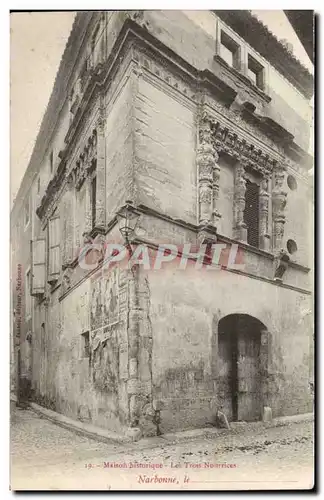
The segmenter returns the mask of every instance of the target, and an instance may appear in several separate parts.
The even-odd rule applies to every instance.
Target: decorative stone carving
[[[282,242],[284,234],[284,226],[286,218],[285,215],[285,209],[287,201],[287,192],[283,188],[283,184],[285,176],[285,172],[286,168],[284,164],[278,163],[276,166],[274,174],[274,186],[272,192],[272,204],[273,226],[273,249],[279,251],[282,246]]]
[[[219,190],[220,186],[219,184],[220,178],[220,167],[218,163],[219,159],[219,155],[215,150],[214,155],[214,163],[213,170],[212,193],[213,193],[212,198],[213,202],[212,207],[212,224],[217,228],[219,220],[221,217],[221,215],[218,209]]]
[[[235,238],[246,243],[247,239],[247,227],[244,221],[245,199],[246,187],[245,170],[243,165],[240,161],[236,166],[235,172],[234,189],[234,234]]]
[[[85,219],[84,232],[86,233],[90,233],[92,229],[92,216],[91,195],[91,180],[88,176],[86,183],[85,202]]]
[[[199,211],[199,225],[204,226],[210,225],[213,221],[213,207],[212,203],[213,197],[213,175],[216,163],[213,146],[211,142],[211,126],[209,121],[202,119],[199,123],[199,142],[196,159],[198,172],[198,189]],[[217,210],[215,206],[214,211]]]
[[[105,159],[105,119],[103,106],[101,106],[99,118],[97,122],[97,158],[96,173],[97,177],[96,188],[96,215],[95,226],[104,230],[106,221],[106,182]]]
[[[260,228],[260,248],[261,248],[267,251],[270,249],[269,220],[269,202],[268,179],[264,178],[261,183],[260,189],[259,200],[259,206]]]
[[[74,252],[73,243],[74,222],[73,217],[74,210],[73,203],[73,192],[75,184],[74,179],[72,174],[70,174],[66,182],[65,191],[63,195],[63,234],[62,236],[63,240],[62,263],[62,267],[63,269],[71,264],[74,257],[73,250]]]
[[[88,176],[91,171],[95,168],[95,163],[97,159],[97,130],[93,130],[92,134],[88,139],[84,148],[76,162],[75,171],[75,175],[76,189],[80,189],[83,183]]]
[[[268,154],[264,153],[261,149],[257,149],[253,144],[249,144],[245,139],[241,138],[235,133],[233,131],[229,130],[218,122],[212,119],[211,125],[212,133],[212,140],[214,147],[217,152],[223,152],[243,162],[255,171],[266,177],[269,176],[273,169],[276,160],[270,158]]]
[[[70,267],[66,267],[63,273],[62,280],[62,294],[63,294],[71,288],[72,284],[71,282],[73,273],[73,269]]]
[[[282,281],[284,274],[288,268],[288,265],[290,258],[286,251],[283,249],[281,249],[275,260],[275,267],[274,280],[277,281]]]

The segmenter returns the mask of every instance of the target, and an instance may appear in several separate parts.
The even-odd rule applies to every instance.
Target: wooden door
[[[258,330],[252,323],[246,322],[247,323],[238,322],[237,339],[237,420],[252,421],[259,420],[261,416],[261,389],[260,364],[259,360],[260,356],[260,334]]]

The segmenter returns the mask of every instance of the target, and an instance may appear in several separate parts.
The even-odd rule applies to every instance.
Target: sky
[[[16,194],[29,161],[45,109],[49,100],[59,65],[75,16],[75,12],[35,12],[33,13],[11,13],[11,22],[10,109],[11,157],[11,181],[10,192],[12,201]],[[268,26],[271,31],[280,39],[286,38],[293,46],[293,51],[296,57],[313,73],[313,66],[297,36],[291,28],[287,37],[287,28],[291,25],[282,11],[259,10],[251,12]]]
[[[75,16],[74,12],[38,12],[34,13],[12,13],[10,25],[11,36],[10,71],[10,122],[11,144],[11,199],[16,194],[30,158],[45,109],[49,100],[59,65],[72,25]]]

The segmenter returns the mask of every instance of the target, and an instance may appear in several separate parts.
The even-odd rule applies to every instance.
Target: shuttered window
[[[248,180],[246,182],[245,206],[244,217],[244,221],[247,227],[247,243],[255,247],[259,247],[259,185]]]
[[[49,256],[48,281],[51,282],[56,281],[59,277],[61,268],[60,255],[60,219],[59,215],[52,217],[49,221]]]
[[[31,269],[31,289],[30,291],[33,296],[37,295],[41,295],[45,293],[45,269],[46,247],[46,243],[45,238],[41,239],[38,239],[31,241],[31,260],[32,264]]]

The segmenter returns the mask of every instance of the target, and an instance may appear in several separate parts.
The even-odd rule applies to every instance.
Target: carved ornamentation
[[[243,163],[238,163],[235,170],[234,191],[234,232],[235,238],[246,243],[247,239],[247,227],[244,221],[245,199],[246,188],[245,169]]]
[[[64,270],[62,277],[62,294],[63,294],[70,289],[72,285],[72,281],[73,269],[70,267],[66,267]]]
[[[216,121],[221,121],[222,117],[225,117],[226,119],[231,121],[234,128],[239,127],[245,132],[258,139],[278,155],[283,155],[283,150],[282,146],[278,145],[274,140],[268,137],[255,125],[244,120],[241,114],[241,109],[237,110],[227,108],[213,97],[206,93],[205,98],[205,102],[208,106],[212,108],[219,117]]]
[[[269,197],[270,197],[268,189],[268,179],[264,178],[261,183],[260,189],[259,200],[259,206],[260,228],[260,248],[266,250],[270,250],[269,220]]]
[[[276,160],[272,158],[261,149],[257,149],[254,145],[249,143],[244,139],[239,137],[238,134],[227,128],[218,122],[212,121],[211,125],[212,133],[212,142],[216,151],[218,152],[223,152],[235,158],[248,167],[259,173],[265,177],[269,177],[276,163]]]
[[[75,181],[76,189],[80,189],[83,183],[88,176],[95,167],[95,162],[97,159],[97,130],[93,130],[92,134],[88,139],[86,144],[84,148],[76,162],[75,169]]]
[[[287,192],[283,188],[283,182],[284,182],[286,166],[283,164],[277,164],[274,174],[274,186],[272,192],[272,205],[273,227],[273,244],[274,250],[279,250],[282,246],[282,242],[284,234],[284,226],[286,218],[285,215],[285,209],[287,201]]]
[[[209,120],[201,120],[199,124],[199,142],[196,159],[198,172],[198,187],[199,209],[199,225],[210,225],[212,222],[212,214],[213,206],[212,208],[213,190],[213,171],[215,167],[215,159],[213,146],[211,142],[211,128]]]
[[[183,95],[187,97],[196,101],[197,97],[197,92],[196,85],[191,83],[189,78],[183,78],[179,75],[172,72],[165,66],[161,64],[160,59],[156,58],[152,59],[152,55],[148,56],[143,52],[137,49],[135,49],[133,56],[135,61],[142,67],[143,71],[147,70],[147,76],[150,73],[163,82]]]
[[[63,220],[63,233],[62,238],[63,242],[62,261],[62,267],[66,267],[72,263],[74,257],[73,252],[74,251],[73,244],[73,228],[74,224],[73,215],[73,192],[75,185],[74,177],[72,173],[68,177],[66,182],[65,189],[62,199],[64,217]]]
[[[100,108],[100,112],[99,117],[97,123],[97,160],[96,173],[97,177],[96,188],[96,202],[95,227],[104,229],[106,222],[106,188],[105,145],[105,116],[104,107],[102,102]],[[103,102],[103,97],[100,98]]]
[[[290,258],[286,251],[282,248],[277,255],[274,262],[275,266],[274,280],[277,281],[282,281],[284,274],[288,268],[288,265]]]

